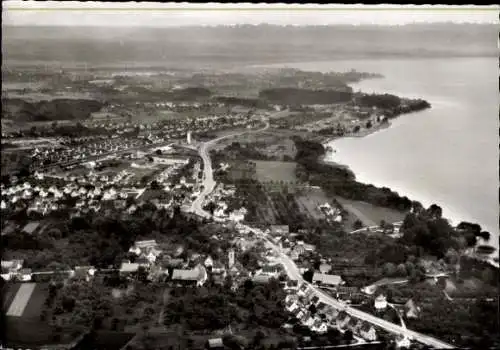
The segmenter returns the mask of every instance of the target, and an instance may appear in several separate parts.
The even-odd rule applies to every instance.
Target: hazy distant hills
[[[60,27],[3,27],[2,42],[3,59],[8,66],[13,62],[29,61],[104,64],[130,62],[137,64],[154,62],[187,63],[214,63],[229,64],[281,62],[304,60],[326,60],[343,58],[382,57],[396,56],[411,57],[497,56],[498,26],[487,24],[416,24],[396,27],[372,26],[316,26],[302,27],[265,25],[253,26],[249,25],[233,27],[224,26],[214,27],[146,28]]]

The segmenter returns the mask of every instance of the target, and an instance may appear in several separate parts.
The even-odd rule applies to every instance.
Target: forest
[[[280,88],[266,89],[259,92],[259,97],[271,103],[286,105],[302,105],[325,104],[332,104],[346,102],[350,101],[352,97],[352,93],[350,87],[346,87],[341,90],[316,90],[292,88]]]

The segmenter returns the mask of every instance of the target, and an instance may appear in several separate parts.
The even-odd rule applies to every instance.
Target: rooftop
[[[23,231],[27,233],[31,234],[37,229],[40,224],[39,222],[31,222],[24,226]]]
[[[342,280],[341,276],[318,273],[314,273],[313,278],[313,283],[317,282],[321,282],[322,284],[337,285],[341,284]]]

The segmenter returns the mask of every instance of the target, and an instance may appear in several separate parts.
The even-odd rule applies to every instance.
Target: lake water
[[[345,138],[329,143],[337,152],[330,157],[334,161],[348,165],[355,173],[359,181],[380,186],[386,186],[412,199],[418,200],[425,206],[435,203],[443,207],[443,215],[455,223],[464,220],[478,223],[492,234],[490,244],[498,248],[499,204],[499,167],[499,128],[498,60],[494,58],[461,58],[457,59],[422,59],[414,60],[404,59],[360,60],[287,64],[285,66],[312,71],[347,71],[352,69],[381,74],[386,78],[369,80],[353,85],[353,89],[365,92],[391,93],[407,97],[424,98],[432,104],[432,108],[421,112],[402,116],[392,121],[392,126],[363,138]]]

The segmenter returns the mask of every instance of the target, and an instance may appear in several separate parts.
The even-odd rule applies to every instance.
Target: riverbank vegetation
[[[328,196],[339,196],[348,199],[364,201],[375,205],[399,210],[404,212],[409,211],[414,203],[405,196],[401,197],[396,193],[387,188],[378,188],[374,186],[361,183],[356,181],[354,173],[345,167],[322,163],[318,160],[326,153],[324,147],[319,143],[297,137],[294,139],[297,150],[295,159],[299,166],[297,170],[297,177],[302,181],[314,186],[320,186]]]

